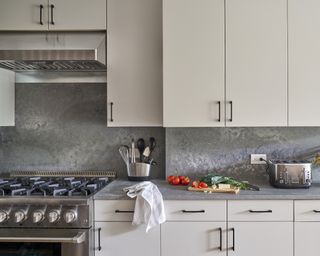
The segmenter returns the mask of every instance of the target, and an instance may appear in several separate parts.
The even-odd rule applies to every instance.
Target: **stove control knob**
[[[5,222],[9,219],[9,215],[7,211],[1,210],[0,211],[0,223],[4,223]]]
[[[42,210],[37,210],[35,211],[34,211],[32,216],[33,218],[33,223],[39,223],[43,221],[45,216],[44,215],[44,211]]]
[[[65,222],[68,224],[75,222],[77,219],[77,211],[75,210],[69,210],[65,212],[64,217]]]
[[[14,221],[17,223],[22,223],[25,219],[26,221],[26,216],[27,218],[25,211],[21,210],[19,210],[15,212],[14,215]]]
[[[60,218],[60,211],[58,210],[53,210],[49,212],[48,215],[48,219],[49,223],[56,223]]]

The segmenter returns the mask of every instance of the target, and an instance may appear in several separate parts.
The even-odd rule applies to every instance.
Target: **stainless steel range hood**
[[[105,63],[106,57],[105,33],[65,33],[8,33],[0,34],[0,68],[11,70],[16,72],[37,71],[81,71],[85,72],[92,71],[97,72],[106,71],[106,67]]]

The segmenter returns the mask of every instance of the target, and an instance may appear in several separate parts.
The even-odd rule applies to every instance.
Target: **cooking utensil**
[[[256,191],[260,191],[260,188],[257,186],[249,184],[246,185],[248,185],[248,189],[251,190]]]
[[[143,154],[144,157],[148,160],[149,157],[151,152],[150,149],[150,148],[151,147],[147,146],[144,151]]]
[[[135,152],[135,143],[134,139],[132,139],[131,146],[131,162],[129,163],[135,163],[136,162],[136,158],[135,160],[136,157]]]
[[[150,137],[149,142],[150,153],[149,156],[150,157],[152,153],[156,146],[156,141],[154,137]]]
[[[138,139],[137,143],[137,147],[139,151],[140,155],[140,162],[144,161],[143,160],[143,153],[145,149],[145,143],[144,139],[140,138],[141,139]]]
[[[155,166],[158,164],[156,163],[158,162],[154,161],[154,159],[150,159],[148,162],[150,165]]]
[[[119,152],[123,160],[126,164],[126,165],[128,169],[129,163],[129,147],[125,145],[122,145],[121,147],[120,145]]]
[[[240,188],[239,187],[223,188],[225,189],[215,188],[200,188],[188,187],[188,191],[192,191],[208,193],[223,193],[238,194],[240,192]]]

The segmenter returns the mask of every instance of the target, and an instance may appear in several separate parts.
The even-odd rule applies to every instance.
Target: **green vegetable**
[[[231,186],[238,187],[243,190],[245,190],[249,188],[248,184],[235,179],[231,177],[229,177],[213,174],[208,174],[200,179],[200,181],[202,181],[208,184],[209,186],[221,184],[230,184]]]

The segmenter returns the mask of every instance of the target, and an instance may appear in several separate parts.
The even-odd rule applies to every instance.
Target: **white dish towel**
[[[146,182],[142,182],[132,186],[123,189],[131,199],[136,197],[135,209],[134,212],[133,220],[132,224],[134,225],[147,224],[146,231],[147,232],[152,228],[166,221],[164,206],[163,199],[162,195],[157,186],[151,182],[147,181]]]

